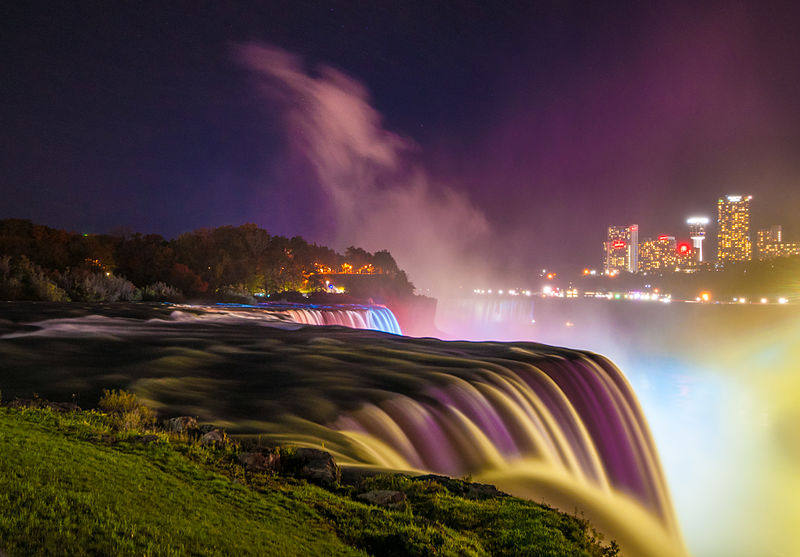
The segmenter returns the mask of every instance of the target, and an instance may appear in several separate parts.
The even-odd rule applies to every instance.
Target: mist
[[[290,156],[300,156],[307,161],[331,206],[335,236],[333,243],[338,250],[354,244],[371,251],[388,249],[421,293],[436,292],[454,284],[454,278],[469,272],[473,278],[482,260],[480,247],[486,243],[490,230],[487,219],[466,195],[445,184],[433,182],[425,168],[414,156],[419,147],[411,140],[385,128],[381,114],[372,106],[368,91],[360,82],[336,69],[323,65],[309,71],[301,58],[280,48],[260,43],[248,43],[236,46],[237,59],[253,74],[259,92],[270,106],[281,111]],[[310,214],[318,208],[308,207]]]

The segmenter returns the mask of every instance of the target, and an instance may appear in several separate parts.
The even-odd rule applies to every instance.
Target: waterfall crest
[[[368,403],[343,415],[331,426],[376,457],[372,464],[403,469],[425,470],[454,476],[473,475],[486,478],[513,491],[520,482],[526,483],[525,494],[532,485],[543,485],[553,504],[564,506],[563,491],[569,491],[571,499],[581,499],[592,519],[614,531],[626,520],[635,522],[646,535],[629,532],[621,536],[632,555],[682,555],[680,534],[654,444],[637,400],[622,373],[605,358],[588,352],[560,350],[520,344],[506,348],[506,353],[474,361],[465,369],[460,358],[434,359],[417,395],[392,395],[381,401]],[[656,550],[646,537],[662,537],[668,548]],[[616,514],[626,507],[627,520]],[[549,490],[560,484],[561,495]]]
[[[355,329],[369,329],[399,335],[403,334],[399,324],[391,309],[385,306],[377,305],[359,305],[355,304],[339,305],[295,304],[280,302],[268,302],[255,305],[241,304],[218,304],[214,307],[217,313],[226,312],[233,317],[242,317],[242,313],[248,318],[263,318],[274,323],[275,318],[287,322],[306,325],[323,326],[342,326]]]

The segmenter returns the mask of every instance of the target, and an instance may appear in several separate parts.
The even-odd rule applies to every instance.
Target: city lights
[[[753,197],[729,196],[725,199],[720,198],[718,202],[718,236],[717,259],[719,263],[724,264],[741,261],[749,261],[752,257],[752,247],[750,239],[750,202]]]

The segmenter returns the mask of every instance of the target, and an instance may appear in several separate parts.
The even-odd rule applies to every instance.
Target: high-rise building
[[[674,236],[663,235],[654,240],[646,239],[639,246],[638,270],[644,273],[673,271],[676,265],[676,240]]]
[[[752,260],[752,249],[750,237],[750,203],[752,196],[729,195],[724,198],[720,198],[718,202],[718,263],[724,265],[728,263]]]
[[[703,263],[703,255],[702,244],[705,238],[705,228],[709,221],[708,217],[690,217],[687,221],[689,228],[689,232],[697,258],[697,262]]]
[[[800,244],[796,243],[782,242],[782,227],[779,225],[774,225],[769,228],[757,231],[757,242],[758,260],[764,260],[773,259],[777,257],[786,257],[796,255],[800,255]]]
[[[691,272],[697,268],[697,253],[688,242],[677,242],[675,236],[663,235],[654,240],[647,239],[639,244],[638,271],[644,273],[659,273],[680,271]]]
[[[604,244],[605,263],[604,267],[607,274],[615,274],[624,271],[635,273],[638,269],[638,225],[634,224],[627,226],[609,226],[607,240]]]

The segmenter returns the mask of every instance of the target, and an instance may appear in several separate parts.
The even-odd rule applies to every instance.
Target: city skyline
[[[640,222],[648,235],[684,234],[675,224],[689,215],[710,213],[717,191],[746,191],[760,202],[765,226],[782,222],[787,238],[800,234],[795,216],[800,213],[800,80],[793,69],[800,63],[800,39],[794,29],[800,6],[685,2],[609,6],[575,3],[434,4],[414,1],[387,7],[371,3],[323,4],[281,1],[191,8],[163,4],[156,12],[131,5],[69,7],[18,3],[6,7],[0,115],[3,126],[1,218],[21,218],[77,232],[105,233],[121,227],[173,237],[196,228],[254,223],[277,235],[299,236],[340,249],[357,244],[371,251],[389,249],[420,287],[444,282],[452,273],[479,272],[524,276],[536,264],[577,266],[597,259],[597,244],[585,240],[613,223]]]
[[[717,199],[717,218],[713,220],[703,215],[688,217],[684,222],[684,235],[660,234],[654,239],[650,236],[641,235],[639,223],[627,225],[608,225],[606,239],[603,244],[604,273],[614,275],[624,271],[633,273],[672,270],[690,270],[704,264],[714,263],[719,268],[731,263],[800,255],[800,243],[786,241],[783,234],[783,224],[772,224],[766,228],[752,226],[751,195],[727,194]],[[716,240],[714,257],[709,257],[708,246],[702,246],[709,237]],[[708,236],[709,224],[715,223],[714,233]],[[691,244],[680,240],[685,237],[691,240]]]

